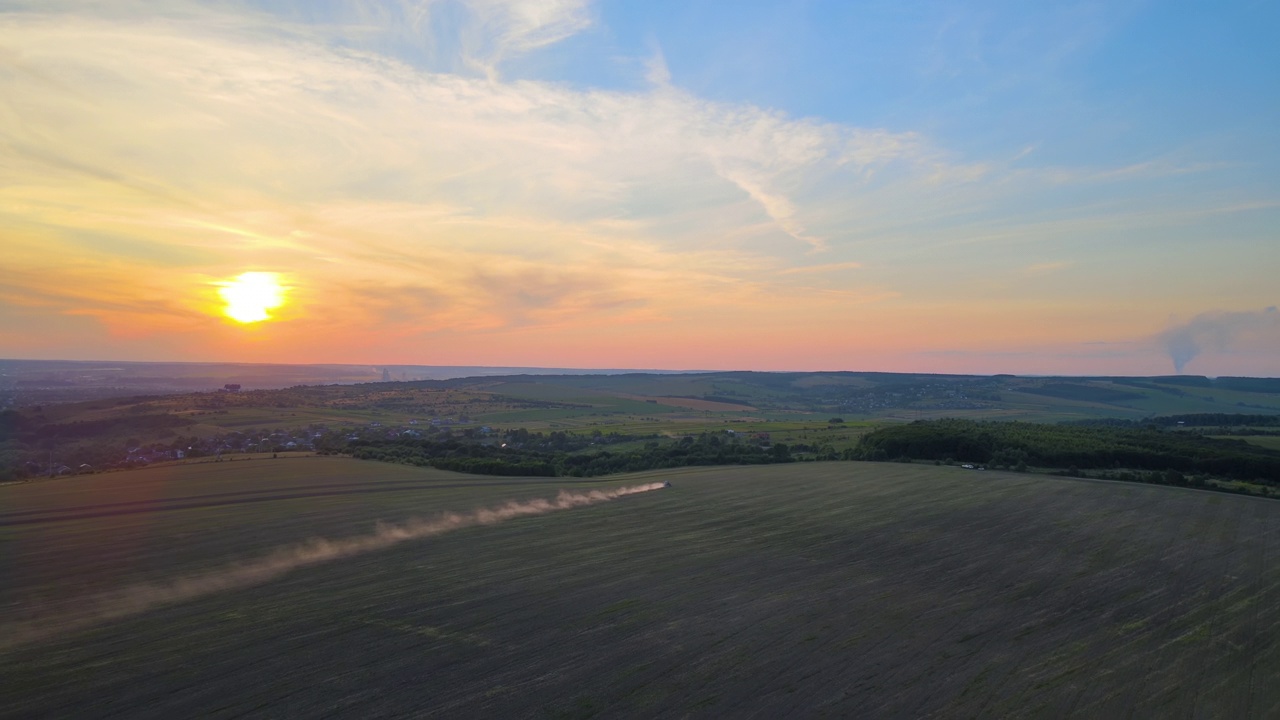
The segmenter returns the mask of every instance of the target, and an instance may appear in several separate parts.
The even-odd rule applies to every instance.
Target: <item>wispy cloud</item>
[[[995,271],[1045,278],[1074,262],[1100,264],[1121,256],[1137,278],[1146,271],[1103,235],[1120,231],[1148,242],[1192,219],[1280,208],[1264,191],[1206,196],[1168,191],[1121,196],[1115,191],[1155,179],[1210,175],[1223,169],[1188,158],[1081,170],[1034,165],[1026,153],[997,159],[943,146],[916,127],[866,127],[700,96],[674,82],[661,51],[653,51],[643,89],[615,90],[507,78],[517,63],[594,27],[601,17],[586,0],[433,0],[378,3],[82,3],[55,0],[9,4],[0,15],[0,229],[6,249],[0,296],[26,327],[53,332],[52,318],[132,338],[169,338],[188,357],[226,357],[246,340],[217,319],[215,284],[246,270],[287,272],[296,288],[278,323],[251,339],[256,359],[356,360],[369,357],[467,362],[575,364],[555,354],[561,348],[614,353],[604,365],[713,366],[734,347],[734,365],[784,361],[784,343],[803,345],[814,363],[849,365],[869,346],[917,349],[1036,332],[1027,307],[1053,305],[1021,283],[992,283]],[[1162,289],[1170,305],[1129,317],[1111,336],[1150,334],[1162,316],[1209,303]],[[623,362],[639,345],[672,355]],[[1096,309],[1112,300],[1102,288],[1078,305]],[[1066,184],[1076,193],[1068,203],[1055,194]],[[760,347],[763,332],[779,341]]]
[[[469,63],[483,71],[490,80],[498,80],[500,65],[523,54],[548,46],[580,32],[591,26],[592,20],[589,12],[590,0],[465,0],[461,3],[470,17],[463,28],[464,48]]]
[[[784,275],[813,274],[839,272],[859,269],[863,267],[862,263],[856,262],[841,262],[839,263],[833,263],[792,267],[779,272]]]
[[[1029,265],[1022,268],[1022,274],[1028,276],[1038,276],[1063,270],[1071,267],[1075,263],[1068,261],[1052,261]]]
[[[69,248],[106,257],[135,246],[142,266],[168,273],[167,248],[184,246],[224,268],[286,260],[301,273],[394,278],[415,267],[437,276],[438,301],[478,309],[463,298],[480,293],[505,317],[534,321],[554,307],[586,314],[645,303],[640,261],[620,250],[642,239],[651,250],[686,261],[692,256],[683,238],[738,232],[754,222],[732,189],[742,189],[784,233],[817,249],[824,241],[807,233],[789,193],[804,193],[809,172],[828,174],[909,160],[917,140],[798,120],[758,108],[708,103],[668,87],[648,94],[581,92],[535,83],[500,84],[420,71],[378,57],[319,49],[298,39],[264,45],[244,34],[161,19],[146,28],[105,19],[61,19],[16,15],[2,19],[0,38],[15,52],[0,62],[15,72],[8,96],[25,98],[17,118],[0,126],[7,143],[9,220],[37,223]],[[581,4],[485,7],[518,47],[531,46],[556,35],[532,31],[543,20],[555,27],[574,27]],[[550,287],[571,288],[564,266],[612,289],[609,293],[552,292]],[[687,266],[667,278],[690,277],[699,267]],[[184,63],[154,63],[153,57],[184,57]],[[723,248],[746,258],[759,250]],[[777,264],[762,256],[742,266]]]

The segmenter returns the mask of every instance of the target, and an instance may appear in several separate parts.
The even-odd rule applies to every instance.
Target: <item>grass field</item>
[[[1280,450],[1280,436],[1247,436],[1239,437],[1237,436],[1230,439],[1241,439],[1253,444],[1263,447],[1276,450]]]
[[[94,396],[81,402],[56,402],[0,412],[0,481],[87,467],[100,470],[132,466],[178,451],[192,455],[298,446],[339,451],[340,437],[383,434],[416,426],[418,432],[476,433],[490,441],[509,441],[509,432],[632,435],[638,443],[722,430],[772,435],[755,441],[786,444],[801,457],[832,457],[856,446],[872,426],[942,418],[1055,422],[1106,418],[1136,420],[1174,412],[1280,414],[1280,381],[1185,378],[1038,378],[829,373],[721,373],[702,374],[546,375],[488,376],[444,381],[392,382],[108,398]],[[318,431],[335,434],[313,446]]]
[[[489,717],[1275,717],[1280,711],[1278,624],[1280,620],[1280,502],[1195,491],[899,464],[818,463],[742,468],[692,468],[597,480],[484,478],[335,458],[312,457],[168,467],[0,487],[0,714],[16,717],[358,716]],[[669,480],[675,487],[592,505],[451,532],[301,568],[266,582],[152,606],[92,627],[58,624],[115,588],[158,583],[254,559],[301,540],[368,535],[375,524],[578,490]],[[3,642],[41,622],[47,636],[20,646]]]

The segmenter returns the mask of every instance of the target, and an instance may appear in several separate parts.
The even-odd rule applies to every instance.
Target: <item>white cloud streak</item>
[[[466,31],[471,41],[470,60],[492,80],[497,80],[499,67],[503,62],[519,55],[551,45],[580,32],[591,26],[588,0],[465,0],[464,4],[475,21]]]
[[[805,317],[815,328],[875,321],[851,306],[900,298],[914,285],[926,301],[962,308],[958,278],[982,276],[984,258],[999,250],[1003,266],[1045,275],[1055,267],[1032,268],[1046,257],[1081,257],[1073,248],[1108,230],[1153,234],[1196,205],[1177,195],[1119,198],[1118,188],[1160,176],[1204,175],[1213,168],[1184,163],[1083,172],[1018,166],[1012,160],[962,159],[916,131],[854,126],[744,104],[706,100],[674,85],[660,52],[653,55],[644,91],[582,89],[548,82],[503,80],[502,67],[590,28],[597,16],[582,0],[445,0],[286,6],[286,10],[179,2],[90,5],[60,1],[12,3],[0,15],[0,221],[8,262],[0,294],[32,312],[88,313],[132,334],[190,326],[209,307],[181,294],[246,270],[287,271],[298,285],[296,313],[332,333],[373,326],[398,339],[573,326],[583,331],[665,323],[695,336],[698,322],[731,329],[749,343],[763,317],[789,330],[791,317]],[[116,289],[134,286],[174,296],[147,319],[142,304],[123,313],[104,310]],[[1274,212],[1275,199],[1231,195],[1212,199],[1213,207]],[[1075,206],[1037,201],[1071,183]],[[1120,244],[1106,242],[1093,252],[1117,254]],[[937,269],[936,256],[945,253],[956,266]],[[901,328],[905,315],[883,321]]]
[[[346,257],[346,272],[373,277],[411,258],[435,293],[455,301],[474,292],[474,277],[531,276],[541,264],[613,267],[612,274],[644,271],[641,257],[624,257],[633,240],[664,249],[663,268],[698,272],[688,240],[759,234],[762,219],[803,244],[820,249],[826,240],[805,230],[804,207],[795,201],[817,177],[845,174],[861,185],[869,169],[913,160],[920,148],[916,137],[788,118],[763,109],[706,102],[666,86],[649,93],[583,92],[532,82],[504,84],[418,70],[368,53],[326,50],[297,37],[266,44],[226,23],[203,27],[176,20],[158,20],[145,26],[102,20],[11,15],[0,20],[5,86],[3,198],[12,220],[57,228],[64,241],[116,254],[90,235],[124,237],[140,258],[159,245],[302,257],[311,263]],[[476,12],[490,13],[513,48],[532,47],[559,33],[533,27],[576,28],[581,5],[555,4],[514,8],[490,3]],[[742,255],[719,269],[776,265],[776,261]]]

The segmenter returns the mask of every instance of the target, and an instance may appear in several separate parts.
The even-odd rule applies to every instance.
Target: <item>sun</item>
[[[269,311],[284,305],[285,289],[280,285],[278,273],[269,272],[245,272],[230,281],[221,284],[218,293],[225,303],[224,314],[235,321],[246,324],[264,321],[271,318]]]

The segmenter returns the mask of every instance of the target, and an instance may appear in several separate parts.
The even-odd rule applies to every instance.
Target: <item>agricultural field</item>
[[[1270,449],[1280,451],[1280,436],[1272,435],[1267,436],[1261,435],[1251,435],[1247,436],[1227,436],[1227,439],[1234,439],[1243,440],[1251,444]]]
[[[1280,714],[1278,624],[1280,617],[1280,502],[1182,489],[904,464],[833,462],[750,467],[688,468],[591,480],[488,478],[330,457],[300,457],[182,465],[0,486],[0,710],[12,717],[360,716],[485,717],[1153,717],[1264,718]],[[412,520],[524,500],[669,481],[674,485],[592,504],[411,537]]]
[[[0,480],[120,468],[192,451],[203,454],[317,447],[318,433],[392,433],[472,432],[499,439],[517,428],[537,433],[570,433],[579,437],[612,436],[619,442],[674,441],[701,433],[727,431],[753,436],[755,442],[796,446],[801,457],[831,458],[854,448],[864,434],[877,425],[956,417],[980,420],[1141,422],[1159,413],[1280,415],[1280,379],[1168,377],[1142,378],[1038,378],[858,373],[787,373],[723,372],[682,374],[511,375],[290,387],[286,388],[103,398],[19,406],[0,411]]]

